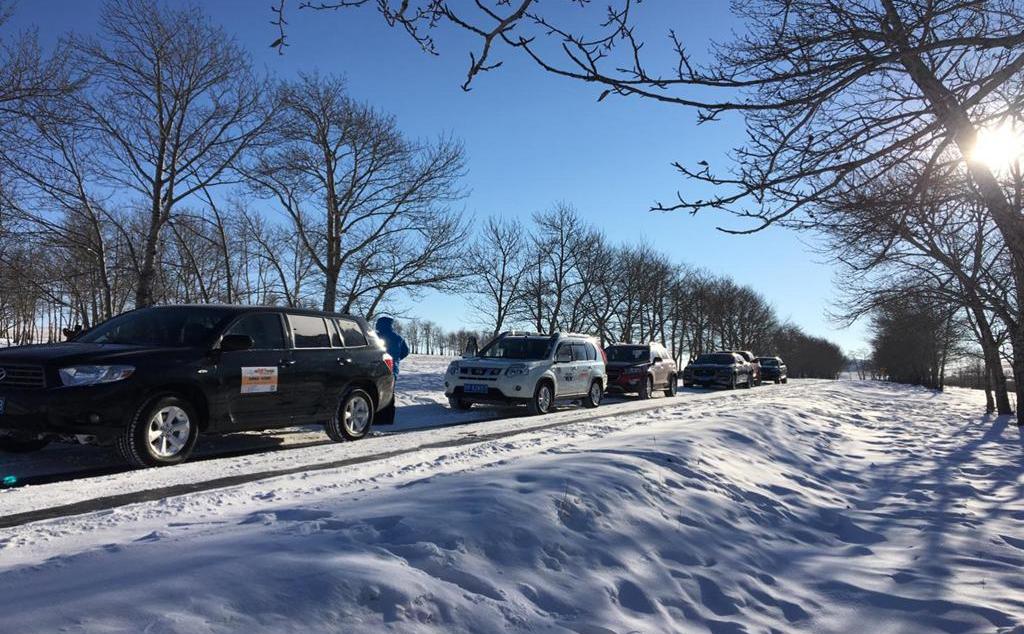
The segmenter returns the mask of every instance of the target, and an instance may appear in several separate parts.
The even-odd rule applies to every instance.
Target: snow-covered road
[[[544,419],[522,418],[375,438],[362,442],[198,463],[0,493],[2,513],[143,486],[255,469],[395,448],[450,436],[521,429],[517,435],[455,447],[427,449],[347,468],[303,473],[0,531],[0,621],[3,631],[318,631],[475,632],[512,630],[569,632],[770,631],[1010,631],[1024,626],[1024,439],[1007,418],[980,418],[979,394],[955,389],[944,395],[875,383],[794,382],[750,391],[688,394],[671,402],[621,403],[592,412],[566,411]],[[574,424],[525,430],[538,422]]]

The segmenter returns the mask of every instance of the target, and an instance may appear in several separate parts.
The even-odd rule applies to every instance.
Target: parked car
[[[678,369],[668,350],[661,344],[652,342],[648,344],[615,344],[604,348],[607,359],[608,391],[619,393],[637,393],[641,399],[651,398],[656,390],[662,390],[667,397],[676,395]]]
[[[741,385],[748,388],[752,387],[754,383],[754,374],[751,365],[742,357],[738,354],[730,352],[703,353],[686,365],[683,372],[683,381],[684,387],[721,385],[733,389]]]
[[[777,357],[759,357],[758,360],[761,372],[761,378],[766,381],[773,381],[777,384],[782,383],[787,383],[788,377],[788,368],[781,358]]]
[[[526,405],[532,414],[547,414],[558,401],[581,400],[586,407],[598,407],[607,384],[605,358],[596,339],[586,335],[563,333],[545,335],[508,332],[496,337],[480,350],[477,356],[456,361],[450,364],[445,377],[445,391],[452,409],[468,409],[475,403],[514,405]]]
[[[740,355],[746,362],[752,366],[753,376],[753,386],[758,386],[762,384],[761,373],[761,368],[756,357],[752,352],[743,350],[730,350],[724,352],[730,352]]]
[[[177,464],[189,458],[200,434],[269,429],[321,422],[332,440],[354,440],[366,436],[374,423],[394,422],[394,382],[392,360],[364,320],[352,316],[297,309],[225,306],[168,306],[131,311],[107,321],[65,343],[10,348],[0,351],[0,450],[31,452],[56,439],[114,445],[124,460],[137,467]]]

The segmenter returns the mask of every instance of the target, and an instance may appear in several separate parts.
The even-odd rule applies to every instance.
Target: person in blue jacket
[[[385,343],[387,351],[393,359],[394,368],[393,369],[395,377],[399,376],[399,370],[400,362],[408,356],[410,351],[407,343],[403,337],[394,330],[394,320],[390,317],[380,317],[376,322],[375,327],[376,331]]]

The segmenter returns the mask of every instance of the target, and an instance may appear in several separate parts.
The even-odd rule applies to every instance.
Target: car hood
[[[102,344],[68,342],[64,343],[34,345],[0,349],[0,363],[26,363],[40,365],[61,365],[75,363],[111,363],[128,362],[137,357],[157,353],[166,353],[181,352],[183,348],[173,348],[112,344]]]

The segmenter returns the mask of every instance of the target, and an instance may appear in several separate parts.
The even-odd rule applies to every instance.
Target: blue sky
[[[372,9],[338,12],[295,11],[298,2],[292,2],[287,47],[283,56],[268,46],[276,36],[267,0],[220,0],[203,4],[211,15],[252,52],[257,66],[281,77],[312,70],[346,76],[351,94],[395,115],[402,129],[411,136],[432,137],[447,131],[464,141],[468,157],[467,198],[461,203],[469,214],[480,217],[495,214],[526,217],[559,201],[569,202],[613,241],[649,242],[678,261],[700,266],[754,287],[775,305],[779,315],[804,327],[811,334],[829,337],[850,351],[864,346],[865,327],[840,330],[824,314],[836,296],[833,267],[811,250],[812,236],[774,228],[749,236],[729,235],[716,230],[719,225],[739,227],[731,217],[713,214],[653,213],[647,210],[657,200],[670,201],[679,189],[692,199],[706,197],[701,185],[680,179],[670,165],[675,160],[691,165],[702,159],[724,168],[728,150],[742,139],[743,131],[737,120],[697,126],[694,111],[644,100],[609,97],[598,104],[598,87],[547,75],[517,55],[503,55],[503,68],[477,78],[471,93],[460,90],[474,41],[450,29],[438,35],[440,56],[425,55],[403,32],[389,29]],[[711,38],[726,39],[735,22],[719,0],[654,0],[640,4],[646,23],[665,25],[649,32],[652,56],[671,26],[698,56]],[[83,33],[93,31],[101,4],[98,0],[51,0],[35,3],[23,0],[15,7],[14,28],[37,25],[44,43],[71,29]],[[407,309],[410,315],[431,319],[450,329],[471,321],[471,314],[460,300],[433,293]]]

